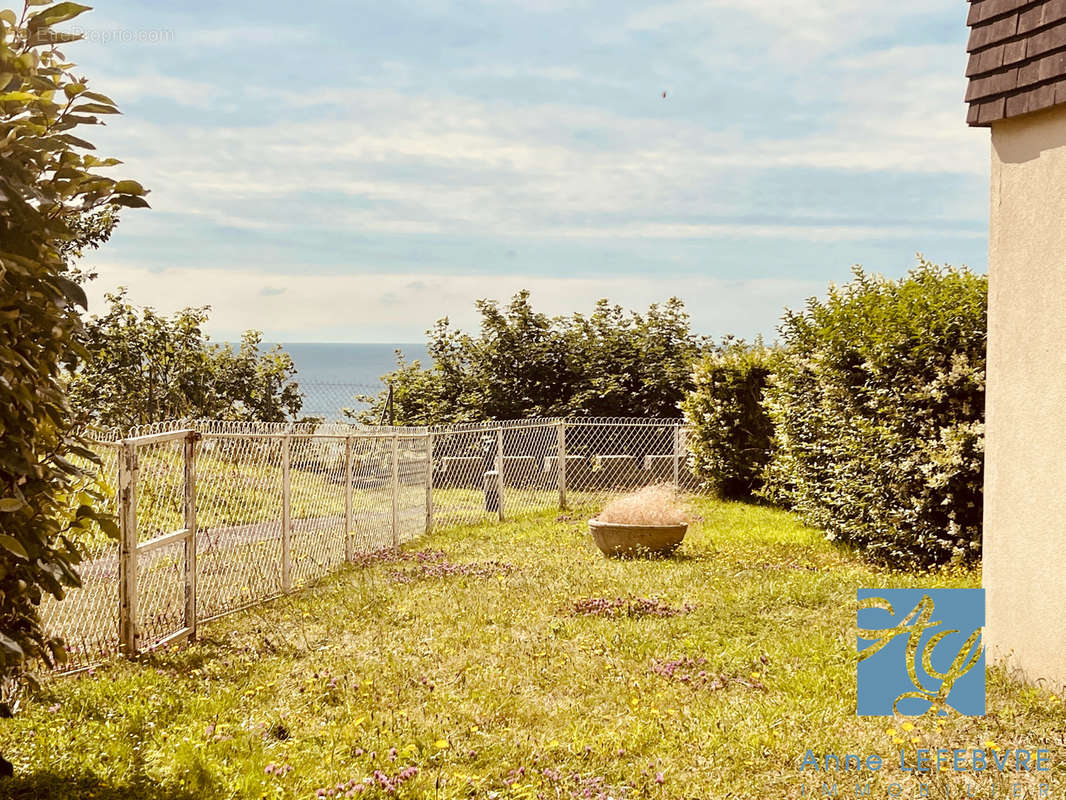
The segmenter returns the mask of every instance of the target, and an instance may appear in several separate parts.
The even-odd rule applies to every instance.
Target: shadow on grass
[[[195,791],[179,787],[157,785],[147,779],[133,783],[116,784],[101,776],[89,773],[68,773],[56,771],[41,771],[26,775],[17,774],[12,777],[0,777],[0,798],[7,800],[100,800],[198,800],[202,798],[222,796],[221,790],[199,788]]]

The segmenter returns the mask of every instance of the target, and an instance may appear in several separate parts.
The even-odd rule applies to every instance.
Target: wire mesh
[[[678,425],[670,421],[606,422],[581,420],[568,422],[565,434],[567,503],[573,507],[591,507],[601,504],[611,495],[658,483],[674,483],[681,470],[683,455],[678,449]]]
[[[282,465],[283,439],[278,437],[231,434],[204,435],[198,445],[196,487],[197,525],[197,601],[199,618],[208,619],[278,595],[281,591],[282,489]]]
[[[77,568],[82,587],[69,589],[61,602],[47,595],[42,599],[40,614],[46,630],[65,641],[69,659],[64,669],[77,669],[89,666],[103,658],[117,653],[119,649],[118,623],[118,543],[96,526],[76,539],[83,558]],[[88,473],[87,484],[92,484],[108,500],[104,511],[114,513],[117,489],[118,447],[112,443],[98,440],[94,447],[101,464],[93,464],[84,459],[72,458]]]
[[[141,547],[163,536],[185,528],[185,439],[176,433],[175,438],[143,444],[136,449],[135,496],[137,525],[136,582],[137,629],[141,646],[150,646],[184,627],[185,607],[185,547],[182,541],[141,551]]]
[[[467,428],[440,429],[435,432],[433,439],[432,501],[434,527],[444,527],[473,524],[487,520],[497,512],[488,509],[484,490],[486,473],[491,472],[494,462],[494,431],[487,426]]]
[[[426,519],[427,499],[426,482],[429,465],[427,450],[428,434],[397,438],[396,481],[396,514],[397,540],[402,544],[423,535],[427,530]]]
[[[149,647],[182,631],[187,623],[186,546],[180,535],[190,512],[195,516],[195,619],[203,622],[313,583],[357,554],[398,546],[434,529],[475,524],[563,507],[592,513],[612,495],[646,485],[670,482],[693,492],[700,486],[689,470],[688,429],[675,420],[611,419],[531,419],[418,428],[370,427],[356,424],[268,423],[173,420],[139,428],[120,441],[115,431],[98,445],[103,464],[93,477],[112,499],[116,494],[118,449],[135,447],[137,469],[134,475],[137,543],[135,626],[139,647]],[[124,568],[117,543],[100,533],[84,543],[83,584],[61,602],[45,602],[42,612],[49,630],[67,640],[74,668],[87,665],[120,651],[119,584]]]
[[[352,550],[356,552],[368,552],[395,546],[392,519],[392,438],[384,436],[369,436],[352,439],[352,524],[350,532]]]
[[[502,455],[502,504],[504,516],[516,516],[527,510],[551,508],[559,505],[558,481],[549,468],[552,459],[556,457],[559,442],[558,433],[564,423],[556,424],[549,423],[532,426],[505,426],[500,429],[500,451]]]
[[[345,560],[345,440],[340,437],[289,437],[290,457],[291,581],[291,587],[302,586],[327,573]]]

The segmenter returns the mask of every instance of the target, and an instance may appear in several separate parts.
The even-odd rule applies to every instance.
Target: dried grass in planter
[[[611,501],[595,519],[601,522],[630,525],[653,526],[673,526],[689,523],[688,515],[682,507],[680,498],[674,487],[668,484],[645,487],[635,492],[617,498]]]

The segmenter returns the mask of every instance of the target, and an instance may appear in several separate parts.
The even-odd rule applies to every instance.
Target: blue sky
[[[772,334],[783,309],[848,278],[851,264],[895,276],[914,265],[916,251],[935,261],[987,268],[988,133],[965,126],[965,3],[955,0],[681,0],[659,3],[534,0],[520,2],[203,2],[103,1],[74,23],[88,39],[65,49],[94,88],[114,97],[125,113],[94,133],[100,151],[126,161],[114,174],[139,179],[151,190],[152,211],[127,212],[112,242],[88,261],[102,274],[90,291],[97,308],[104,292],[126,284],[133,300],[165,310],[208,303],[214,308],[211,333],[224,340],[249,327],[279,341],[419,341],[435,319],[446,315],[465,327],[474,324],[473,300],[531,288],[535,305],[553,314],[588,309],[599,296],[637,308],[675,294],[685,300],[700,333]]]

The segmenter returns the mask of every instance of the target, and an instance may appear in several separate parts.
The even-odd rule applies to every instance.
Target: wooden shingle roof
[[[1066,103],[1066,0],[971,0],[967,22],[971,29],[967,50],[970,54],[966,73],[969,83],[965,99],[969,104],[967,123],[973,126],[987,126],[994,122]]]

